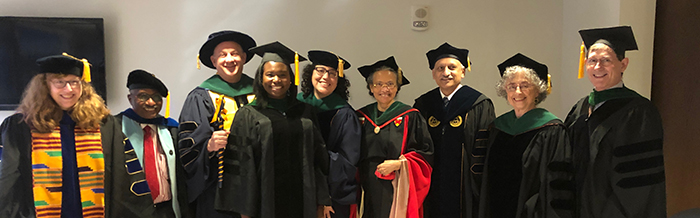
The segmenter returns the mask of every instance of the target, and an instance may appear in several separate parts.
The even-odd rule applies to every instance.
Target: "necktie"
[[[443,100],[444,106],[443,104],[444,108],[445,109],[446,109],[448,105],[450,100],[446,97],[444,97]]]
[[[156,150],[151,131],[152,130],[150,126],[147,126],[143,128],[144,134],[144,160],[146,180],[150,189],[153,200],[155,200],[160,194],[160,184],[158,178],[158,173],[156,165]]]

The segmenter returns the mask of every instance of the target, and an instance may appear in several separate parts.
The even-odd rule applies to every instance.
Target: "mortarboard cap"
[[[132,89],[136,89],[149,88],[154,90],[158,92],[161,96],[166,97],[168,96],[168,89],[162,81],[155,77],[155,75],[140,69],[138,69],[130,72],[128,76],[127,83],[127,88]]]
[[[400,76],[399,86],[401,86],[409,84],[410,82],[404,75],[401,69],[397,64],[395,60],[394,56],[390,56],[390,57],[384,60],[382,60],[378,61],[371,65],[366,65],[358,68],[358,69],[363,77],[367,78],[377,69],[384,66],[388,67],[398,72],[399,78]]]
[[[62,53],[62,55],[56,55],[48,56],[37,59],[36,63],[38,64],[40,69],[39,73],[54,73],[59,74],[74,75],[79,77],[83,80],[87,82],[91,82],[90,71],[90,64],[87,59],[79,59],[66,53]]]
[[[279,42],[277,41],[252,48],[249,51],[262,57],[260,68],[265,63],[270,61],[281,62],[288,64],[295,64],[295,71],[294,69],[295,77],[295,85],[299,85],[299,62],[307,60],[307,59],[300,55],[298,53]]]
[[[445,42],[437,48],[429,51],[426,54],[429,64],[429,68],[432,69],[434,68],[436,62],[443,58],[449,57],[454,58],[460,61],[463,66],[467,67],[468,70],[471,71],[470,63],[468,55],[469,50],[465,49],[456,48]]]
[[[222,42],[227,41],[231,41],[235,42],[240,45],[244,52],[246,50],[246,63],[252,59],[253,54],[248,50],[251,48],[256,46],[256,43],[254,39],[248,35],[237,31],[224,30],[210,34],[206,42],[202,46],[199,51],[198,59],[201,63],[210,68],[215,69],[212,62],[210,58],[213,54],[215,48]],[[199,63],[198,66],[199,69]]]
[[[601,28],[581,30],[579,32],[584,43],[586,49],[590,49],[591,46],[596,43],[602,43],[608,46],[613,49],[613,50],[620,59],[624,58],[625,51],[638,49],[636,41],[634,35],[630,26],[616,26],[618,27]]]
[[[343,78],[343,70],[349,69],[351,66],[351,64],[341,57],[331,52],[324,51],[318,50],[313,50],[308,52],[308,56],[310,61],[314,64],[318,65],[322,65],[334,68],[339,72],[339,76]]]
[[[518,52],[517,54],[509,58],[497,66],[500,72],[501,78],[508,67],[515,66],[520,66],[528,68],[534,70],[539,78],[543,81],[546,81],[548,86],[548,91],[552,90],[551,89],[551,77],[548,72],[548,68],[547,66],[532,59]]]

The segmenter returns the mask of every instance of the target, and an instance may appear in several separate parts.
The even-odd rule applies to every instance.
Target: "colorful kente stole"
[[[32,156],[33,190],[36,213],[36,218],[51,217],[61,217],[62,194],[62,177],[63,165],[60,128],[56,128],[51,133],[39,133],[32,130]],[[104,160],[101,142],[100,130],[86,130],[76,127],[74,130],[77,167],[83,217],[104,217]]]

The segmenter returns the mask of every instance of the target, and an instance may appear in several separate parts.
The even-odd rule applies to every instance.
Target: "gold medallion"
[[[440,120],[439,122],[434,116],[431,116],[428,121],[429,126],[434,128],[435,127],[436,127],[440,124]]]
[[[374,130],[374,133],[377,134],[380,132],[380,127],[378,126],[376,126]]]
[[[461,116],[458,115],[458,116],[454,118],[454,119],[450,121],[450,126],[454,127],[458,127],[462,124],[462,120]]]

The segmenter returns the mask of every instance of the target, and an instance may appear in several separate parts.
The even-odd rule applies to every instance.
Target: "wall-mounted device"
[[[411,28],[416,31],[424,31],[428,29],[429,25],[429,11],[427,6],[411,6]]]

